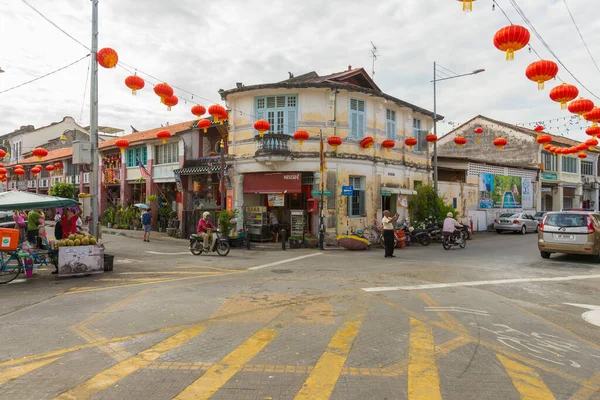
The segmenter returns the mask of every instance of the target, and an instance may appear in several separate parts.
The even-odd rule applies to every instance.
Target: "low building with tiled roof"
[[[487,174],[509,177],[526,177],[531,180],[532,205],[528,210],[535,211],[548,211],[577,208],[598,209],[600,180],[598,178],[598,161],[600,154],[600,147],[588,147],[585,151],[569,156],[560,156],[549,152],[536,142],[539,132],[484,116],[478,115],[443,136],[438,142],[438,151],[440,162],[440,169],[449,168],[447,164],[451,162],[456,168],[459,158],[468,175],[480,177]],[[488,191],[478,190],[477,206],[470,209],[482,211],[493,203],[492,208],[497,208],[500,213],[502,209],[497,201],[491,201]],[[583,143],[570,138],[544,133],[551,137],[550,145],[570,149]],[[504,138],[507,142],[500,151],[494,144],[494,139]],[[460,147],[453,141],[458,137],[466,138],[466,143]],[[532,169],[539,171],[532,176]],[[440,171],[440,183],[443,175]],[[487,196],[486,201],[481,199]]]

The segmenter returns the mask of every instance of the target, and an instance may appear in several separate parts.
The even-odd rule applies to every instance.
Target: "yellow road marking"
[[[0,386],[8,382],[37,369],[53,362],[59,359],[59,357],[49,359],[28,364],[10,368],[0,371]]]
[[[103,371],[86,381],[56,397],[55,400],[68,400],[87,399],[112,385],[136,371],[147,366],[162,355],[175,348],[180,346],[199,334],[206,328],[203,325],[198,327],[186,329],[177,333],[135,356],[130,357]]]
[[[192,399],[197,400],[210,398],[215,393],[230,379],[241,370],[243,366],[259,353],[264,347],[274,339],[277,334],[275,330],[269,329],[261,329],[223,359],[216,363],[199,378],[173,399],[184,400]]]
[[[295,323],[322,324],[334,324],[334,321],[332,307],[330,299],[320,299],[308,305],[304,311],[298,316],[294,322]]]
[[[199,276],[193,276],[189,277],[168,279],[168,278],[151,282],[138,283],[119,285],[108,286],[92,287],[87,287],[75,288],[62,294],[63,295],[68,295],[98,291],[138,286],[178,281],[195,279],[208,278],[215,276],[216,275],[203,275]],[[234,272],[219,274],[218,276],[230,275],[235,274],[245,273],[248,271],[242,270]]]
[[[537,372],[528,366],[518,363],[503,356],[498,354],[497,356],[510,377],[514,386],[520,394],[522,400],[551,400],[555,399],[552,393],[545,384]]]
[[[579,389],[569,400],[588,400],[592,398],[592,396],[596,395],[600,389],[597,389],[594,390],[584,386]],[[591,385],[594,384],[599,388],[600,388],[600,373],[598,373],[587,382]]]
[[[452,316],[447,312],[439,311],[435,313],[445,322],[445,323],[454,328],[464,333],[468,333],[466,329]],[[425,292],[418,292],[417,295],[430,307],[438,307],[439,304]]]
[[[409,351],[408,374],[408,400],[442,400],[438,371],[435,359],[435,353],[433,333],[431,327],[415,319],[410,318]]]
[[[341,374],[350,351],[358,333],[366,312],[369,306],[369,299],[364,296],[360,296],[355,301],[348,312],[344,323],[333,336],[326,349],[304,383],[303,386],[296,396],[294,400],[310,400],[329,399]]]

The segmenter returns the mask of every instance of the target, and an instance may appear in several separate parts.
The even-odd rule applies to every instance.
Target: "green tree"
[[[238,217],[238,209],[232,210],[234,211],[225,210],[218,213],[218,226],[220,229],[222,234],[228,236],[230,235],[235,226],[236,225],[230,221]]]
[[[55,183],[50,189],[49,193],[50,195],[64,198],[73,199],[75,191],[75,187],[71,184],[65,183]]]
[[[456,210],[450,205],[445,204],[444,198],[436,195],[434,189],[431,185],[422,185],[416,189],[417,193],[409,198],[409,214],[412,221],[423,221],[431,216],[432,217],[438,220],[443,220],[446,216],[448,212],[453,212],[455,219],[457,215]]]

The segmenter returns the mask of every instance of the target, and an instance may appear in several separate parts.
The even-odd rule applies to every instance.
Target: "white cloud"
[[[524,70],[537,57],[524,49],[516,53],[515,62],[505,62],[504,55],[491,44],[494,33],[509,22],[499,10],[492,11],[490,0],[475,0],[473,13],[462,13],[460,2],[435,0],[363,2],[355,0],[305,1],[277,0],[269,2],[234,0],[223,2],[121,0],[117,2],[100,2],[100,47],[108,46],[117,50],[121,61],[212,101],[219,101],[218,88],[231,89],[239,80],[247,85],[286,79],[288,71],[298,74],[314,70],[323,75],[344,70],[350,65],[371,70],[370,41],[379,46],[380,56],[375,67],[377,84],[387,93],[428,109],[433,109],[431,77],[433,60],[458,73],[485,67],[486,73],[439,83],[438,112],[451,121],[465,121],[479,114],[513,123],[552,119],[571,115],[548,98],[549,89],[560,82],[549,82],[545,91],[538,92],[535,83],[525,79]],[[86,50],[45,21],[21,1],[0,0],[1,40],[0,66],[7,72],[0,75],[0,91],[58,68],[84,55]],[[41,126],[70,115],[87,125],[89,120],[89,92],[85,86],[88,63],[87,59],[71,68],[0,96],[0,133],[6,133],[26,124]],[[181,101],[170,113],[159,102],[149,84],[133,98],[123,82],[128,73],[120,68],[108,70],[100,68],[99,116],[101,124],[128,129],[130,124],[141,130],[194,118],[182,96],[191,100],[191,95],[175,90]],[[600,96],[600,76],[584,48],[561,0],[517,0],[546,41],[572,72],[594,92]],[[74,0],[55,1],[27,0],[37,9],[84,44],[89,45],[91,29],[91,2]],[[600,22],[592,11],[597,0],[566,0],[593,54],[600,53],[595,38],[600,36]],[[497,0],[514,23],[523,23],[507,0]],[[545,58],[551,57],[533,34],[531,44]],[[575,83],[562,67],[558,76],[570,83]],[[565,130],[563,121],[546,124]],[[583,133],[568,132],[571,137],[584,138]],[[84,109],[80,114],[85,90]],[[580,88],[585,97],[592,97]]]

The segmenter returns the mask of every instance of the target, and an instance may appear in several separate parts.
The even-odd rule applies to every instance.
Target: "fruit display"
[[[71,234],[67,239],[63,239],[56,242],[56,248],[62,247],[81,246],[96,245],[97,243],[96,238],[89,234],[85,233],[81,233],[76,235]]]

